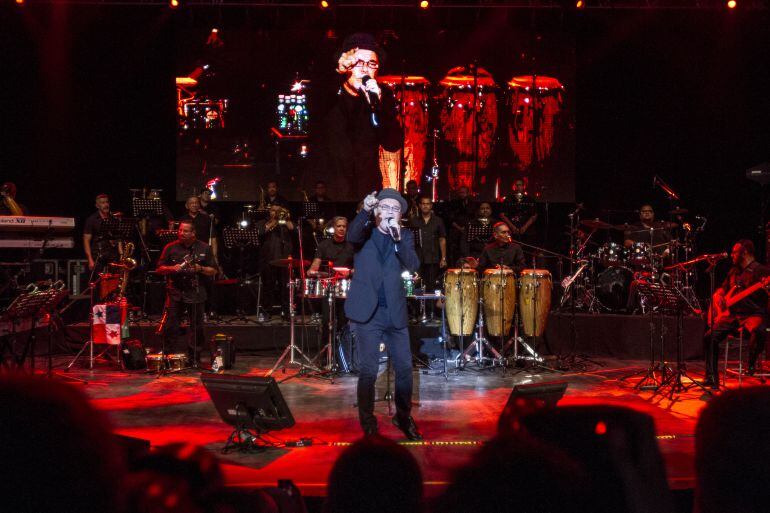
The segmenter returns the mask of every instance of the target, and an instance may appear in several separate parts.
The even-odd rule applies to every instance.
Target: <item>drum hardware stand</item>
[[[313,365],[324,356],[326,360],[326,364],[322,368],[325,370],[323,372],[329,375],[332,384],[334,381],[334,376],[338,373],[339,369],[335,356],[335,342],[337,331],[336,305],[335,303],[334,288],[330,286],[327,295],[328,307],[329,311],[328,320],[328,339],[326,344],[312,360]]]
[[[289,278],[288,282],[289,292],[290,339],[289,344],[271,369],[264,375],[267,377],[271,376],[280,366],[285,374],[286,368],[291,365],[299,366],[299,371],[295,374],[287,377],[280,381],[281,383],[294,377],[301,376],[311,373],[320,376],[324,372],[314,364],[295,343],[295,318],[296,316],[294,304],[295,283],[293,277],[293,267],[290,263],[288,267]],[[288,355],[288,361],[284,361]],[[297,359],[298,354],[301,359]]]
[[[498,351],[494,348],[484,336],[483,296],[479,293],[479,318],[476,327],[476,334],[473,341],[465,350],[460,357],[465,361],[470,360],[472,351],[476,351],[475,362],[478,366],[484,368],[484,360],[490,360],[491,364],[488,368],[492,368],[502,362],[502,357]],[[495,358],[484,356],[484,348],[486,348]],[[467,366],[463,365],[463,369]]]
[[[443,375],[447,381],[448,379],[447,346],[446,325],[445,308],[441,308],[441,332],[439,337],[441,341],[443,356],[443,370],[431,372],[430,370],[425,370],[422,371],[424,375],[429,375],[434,376]],[[445,296],[441,295],[439,296],[430,296],[438,300],[445,299]],[[430,369],[430,365],[427,366]]]
[[[621,377],[618,381],[624,381],[635,376],[641,376],[641,378],[634,387],[636,390],[658,391],[662,385],[674,371],[664,360],[664,325],[665,318],[661,314],[660,343],[660,360],[656,362],[655,357],[654,341],[655,323],[655,308],[650,304],[649,311],[649,348],[650,360],[649,365],[646,370],[638,371]],[[642,295],[640,301],[644,309],[649,301],[650,296],[646,295]]]

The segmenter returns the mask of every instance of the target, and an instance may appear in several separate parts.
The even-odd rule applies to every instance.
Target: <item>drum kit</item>
[[[415,180],[419,183],[423,173],[429,134],[433,134],[434,144],[439,132],[443,134],[444,147],[448,152],[448,184],[452,191],[464,185],[472,189],[478,182],[478,172],[489,167],[498,135],[498,126],[507,127],[508,145],[522,167],[527,167],[548,157],[553,149],[555,129],[563,104],[564,87],[557,78],[535,75],[515,76],[501,87],[486,69],[475,65],[451,68],[435,87],[423,76],[401,75],[383,75],[377,79],[392,88],[397,100],[398,118],[404,130],[403,181]],[[397,186],[401,160],[381,155],[380,165],[384,185]],[[440,130],[430,130],[432,120]]]
[[[681,272],[677,266],[673,275],[666,271],[676,262],[689,260],[694,248],[692,239],[686,236],[681,240],[672,236],[681,225],[673,222],[657,222],[649,227],[624,224],[614,225],[598,219],[587,219],[575,223],[580,229],[573,229],[570,233],[582,233],[585,237],[575,237],[572,253],[577,264],[577,270],[562,281],[563,292],[561,303],[563,308],[572,297],[577,309],[591,312],[630,313],[640,310],[644,313],[644,307],[633,294],[633,282],[675,284],[686,293],[693,303],[698,304],[691,285],[692,275],[688,272]],[[621,243],[609,240],[613,232],[623,233],[625,241]],[[605,233],[604,242],[593,241],[597,233]],[[593,246],[593,251],[589,251],[589,246]]]
[[[444,278],[444,292],[446,299],[446,316],[450,334],[459,338],[462,353],[458,367],[474,361],[479,365],[504,365],[509,362],[505,359],[506,339],[513,329],[512,343],[514,347],[513,361],[519,360],[518,347],[520,343],[530,354],[526,359],[542,361],[531,345],[524,342],[519,335],[519,328],[523,329],[523,334],[534,341],[544,333],[551,304],[552,277],[549,271],[542,269],[523,269],[517,277],[513,270],[501,267],[484,270],[480,279],[476,270],[468,268],[446,270]],[[502,339],[499,351],[486,339],[485,335]],[[464,337],[475,336],[468,346],[464,348]]]

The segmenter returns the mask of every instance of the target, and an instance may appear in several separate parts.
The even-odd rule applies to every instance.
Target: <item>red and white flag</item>
[[[93,307],[92,341],[95,343],[104,344],[119,345],[121,341],[121,334],[122,314],[120,305],[114,304],[98,304]]]

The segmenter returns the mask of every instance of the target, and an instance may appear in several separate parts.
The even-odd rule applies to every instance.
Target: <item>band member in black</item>
[[[446,231],[443,220],[433,213],[433,203],[430,197],[424,195],[419,197],[419,215],[411,218],[409,222],[411,226],[419,229],[419,239],[417,245],[417,253],[421,263],[419,272],[426,291],[432,291],[436,289],[440,270],[447,267],[446,242]]]
[[[418,184],[415,180],[408,180],[405,185],[405,191],[402,195],[407,202],[408,206],[408,210],[404,218],[409,219],[418,216],[420,211],[419,206],[420,196],[420,192]]]
[[[516,274],[526,267],[526,260],[522,249],[520,245],[513,242],[510,229],[506,223],[502,222],[498,222],[493,227],[493,235],[494,241],[487,245],[484,249],[478,262],[478,269],[481,274],[487,269],[499,267],[513,269]]]
[[[333,206],[327,194],[327,184],[322,180],[318,180],[315,184],[313,193],[306,199],[310,203],[315,210],[315,214],[311,217],[309,214],[307,220],[312,230],[316,240],[327,237],[322,233],[326,223],[333,218],[335,214]]]
[[[317,276],[319,271],[326,270],[331,274],[335,274],[334,268],[344,268],[352,270],[354,261],[354,246],[346,240],[348,222],[345,217],[339,216],[332,219],[330,224],[334,230],[333,238],[324,239],[319,244],[315,256],[306,274],[311,277]],[[321,302],[322,328],[322,339],[325,343],[328,339],[328,323],[329,309],[328,298],[323,298]],[[343,306],[344,299],[337,299],[335,305],[337,329],[342,328],[347,322]],[[340,277],[344,279],[350,279],[349,275]]]
[[[469,221],[465,226],[462,233],[462,238],[460,242],[460,258],[472,257],[478,260],[488,243],[492,232],[493,219],[492,218],[492,208],[490,202],[481,202],[476,213],[476,218]],[[483,231],[487,229],[487,237],[481,236],[471,235],[471,232]],[[471,240],[467,239],[472,236]]]
[[[266,189],[265,204],[268,207],[275,205],[283,207],[288,208],[288,200],[283,196],[279,192],[278,184],[276,180],[272,180],[267,183]]]
[[[175,348],[180,332],[180,316],[186,310],[190,319],[191,336],[188,340],[188,352],[191,362],[197,362],[204,343],[203,325],[204,303],[206,299],[206,288],[202,282],[217,273],[212,252],[208,244],[197,239],[194,225],[190,220],[180,222],[178,233],[178,240],[168,244],[163,250],[158,262],[157,273],[166,276],[166,292],[164,336],[166,341],[166,348]]]
[[[456,197],[449,202],[448,211],[448,235],[447,239],[448,251],[448,260],[454,262],[459,258],[465,256],[462,252],[461,248],[462,242],[466,235],[465,229],[467,224],[473,220],[476,214],[476,208],[470,196],[469,188],[466,186],[460,186],[456,192]]]
[[[92,272],[90,282],[94,281],[95,277],[106,269],[109,263],[118,262],[120,255],[120,246],[117,241],[108,239],[100,232],[103,221],[115,217],[110,208],[110,200],[108,195],[104,194],[96,195],[95,204],[97,211],[86,219],[83,231],[83,244],[88,263],[89,268]]]
[[[706,371],[706,380],[704,384],[713,388],[718,388],[719,381],[718,356],[720,343],[732,332],[739,327],[749,331],[750,345],[748,361],[748,375],[754,374],[758,355],[763,351],[765,346],[768,305],[768,294],[763,287],[726,310],[726,302],[732,297],[770,275],[770,268],[755,261],[755,250],[753,242],[744,239],[737,242],[732,248],[731,257],[733,265],[726,279],[713,295],[712,302],[722,314],[713,318],[713,329],[705,334],[704,340]],[[716,313],[712,305],[712,315]]]
[[[293,239],[295,226],[290,217],[289,210],[274,203],[269,209],[269,218],[256,223],[260,239],[259,256],[259,268],[263,286],[262,291],[263,309],[268,312],[272,306],[279,302],[284,317],[289,315],[288,290],[286,286],[288,281],[286,269],[269,264],[271,261],[288,258],[292,254],[294,246]]]
[[[391,90],[377,82],[377,77],[384,58],[384,52],[372,35],[363,33],[355,33],[345,39],[339,52],[336,71],[344,80],[337,92],[335,102],[323,118],[322,127],[323,138],[319,155],[323,162],[321,166],[325,171],[324,179],[332,181],[329,185],[333,191],[344,191],[348,197],[360,198],[383,185],[379,162],[379,148],[396,153],[403,145],[403,133],[396,118],[396,101]]]
[[[423,439],[411,414],[411,399],[413,383],[412,360],[407,321],[406,299],[401,281],[401,274],[404,270],[415,272],[419,267],[419,260],[414,250],[414,237],[409,230],[401,230],[400,221],[401,215],[407,208],[407,203],[395,189],[385,188],[378,195],[370,194],[364,200],[363,210],[359,212],[351,223],[347,238],[356,248],[355,261],[356,269],[345,305],[345,313],[351,321],[351,327],[358,341],[359,367],[357,393],[360,422],[365,435],[378,433],[377,420],[374,414],[375,384],[378,373],[381,343],[385,344],[395,372],[395,394],[396,414],[391,421],[411,440]]]
[[[667,252],[669,249],[661,246],[671,240],[671,234],[666,223],[656,221],[653,207],[649,204],[645,204],[640,207],[639,214],[639,222],[629,226],[624,233],[624,243],[625,247],[631,247],[635,242],[648,243],[652,242],[653,246],[656,246],[659,253]],[[652,229],[652,238],[649,230]]]
[[[524,239],[525,235],[531,240],[534,231],[533,226],[538,217],[536,204],[527,192],[527,180],[520,178],[514,181],[512,194],[506,197],[501,207],[500,219],[507,224],[513,235],[520,239]]]
[[[198,196],[190,196],[185,202],[186,211],[185,215],[181,216],[179,220],[191,222],[195,228],[196,236],[199,240],[208,242],[214,235],[214,214],[210,215],[202,210],[200,200]]]

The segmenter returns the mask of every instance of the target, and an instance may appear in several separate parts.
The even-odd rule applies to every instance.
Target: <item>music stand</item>
[[[302,203],[302,217],[309,219],[317,220],[322,218],[321,214],[320,203],[313,201],[306,201]]]
[[[492,224],[484,225],[480,225],[468,224],[467,227],[466,238],[466,242],[487,242],[491,239],[492,235]]]
[[[103,219],[99,230],[97,233],[110,240],[120,240],[120,241],[129,239],[136,222],[136,218],[129,218],[113,216]]]
[[[258,227],[251,225],[247,227],[225,227],[223,230],[223,241],[226,248],[231,250],[237,248],[239,256],[239,262],[237,279],[236,300],[236,316],[223,322],[230,324],[236,321],[247,323],[251,322],[257,324],[259,322],[247,317],[243,305],[243,301],[242,288],[250,283],[249,278],[244,274],[245,252],[247,247],[257,248],[260,244]],[[258,282],[258,291],[255,298],[257,302],[257,314],[259,315],[260,309],[262,281],[260,276]],[[253,291],[249,287],[249,291],[253,294]]]
[[[132,215],[137,218],[142,217],[148,217],[154,215],[163,215],[163,207],[161,198],[148,198],[132,197]]]
[[[176,230],[164,229],[160,229],[156,231],[156,235],[163,245],[164,247],[169,244],[177,240],[178,238],[178,234]]]

